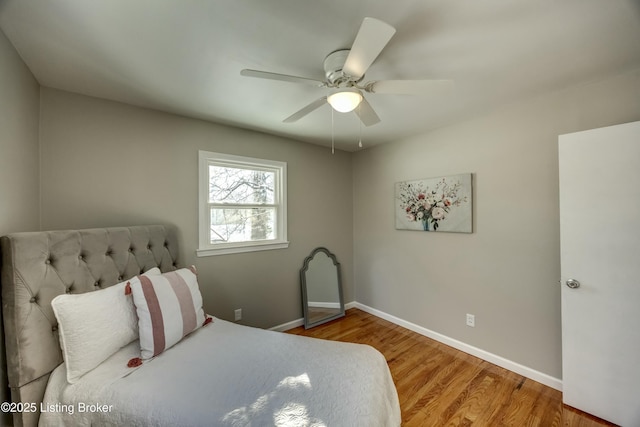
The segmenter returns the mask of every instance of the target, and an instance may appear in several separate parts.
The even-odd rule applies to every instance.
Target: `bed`
[[[118,335],[119,315],[113,314],[113,321],[100,321],[99,311],[82,314],[90,305],[77,305],[70,318],[60,317],[60,301],[93,300],[128,294],[138,299],[144,284],[191,273],[178,265],[179,255],[175,228],[168,226],[155,225],[98,229],[19,233],[1,237],[2,265],[2,302],[8,379],[13,403],[10,407],[15,425],[36,426],[89,425],[172,426],[335,426],[400,426],[400,413],[397,394],[385,359],[377,350],[365,345],[326,341],[243,326],[206,315],[199,314],[197,327],[174,344],[142,359],[148,346],[141,322],[139,337],[119,348],[94,367],[69,381],[74,354],[68,352],[70,319],[75,319],[71,325],[109,324],[104,333]],[[145,317],[138,311],[138,323]]]

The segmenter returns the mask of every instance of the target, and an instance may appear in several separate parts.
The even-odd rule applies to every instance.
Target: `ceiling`
[[[323,60],[330,52],[351,46],[364,17],[374,17],[390,24],[398,31],[366,73],[366,80],[403,79],[454,79],[456,88],[451,94],[426,96],[365,94],[382,121],[370,127],[361,126],[355,113],[335,113],[333,131],[336,147],[354,152],[361,132],[364,147],[406,138],[523,99],[640,67],[640,0],[480,0],[349,0],[107,0],[0,0],[0,26],[41,85],[255,130],[322,145],[332,144],[332,112],[327,104],[295,123],[282,123],[285,118],[326,93],[326,89],[305,85],[240,76],[240,70],[247,68],[324,80]]]

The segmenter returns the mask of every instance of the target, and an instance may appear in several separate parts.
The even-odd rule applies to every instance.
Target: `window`
[[[288,247],[286,227],[286,163],[282,162],[216,153],[212,152],[199,151],[199,232],[200,238],[197,256],[203,256],[283,248]]]

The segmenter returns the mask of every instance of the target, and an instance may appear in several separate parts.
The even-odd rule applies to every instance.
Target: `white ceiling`
[[[324,80],[323,60],[331,51],[350,47],[364,17],[375,17],[395,27],[397,32],[366,74],[366,80],[403,79],[454,79],[457,89],[447,96],[366,95],[382,122],[362,129],[364,147],[401,139],[525,98],[640,67],[640,0],[625,0],[361,0],[0,0],[0,25],[41,85],[280,135],[325,146],[331,143],[331,109],[327,104],[294,124],[281,123],[286,117],[326,93],[326,89],[278,81],[242,77],[239,70],[248,68]],[[356,150],[360,125],[355,113],[335,114],[335,146],[350,151]]]

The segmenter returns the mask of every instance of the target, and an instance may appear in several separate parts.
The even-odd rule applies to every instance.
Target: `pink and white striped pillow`
[[[156,356],[177,343],[185,336],[203,325],[205,316],[202,306],[203,303],[194,266],[191,270],[185,268],[159,275],[147,276],[139,276],[130,281],[130,287],[138,318],[138,325],[142,359],[146,360]]]

